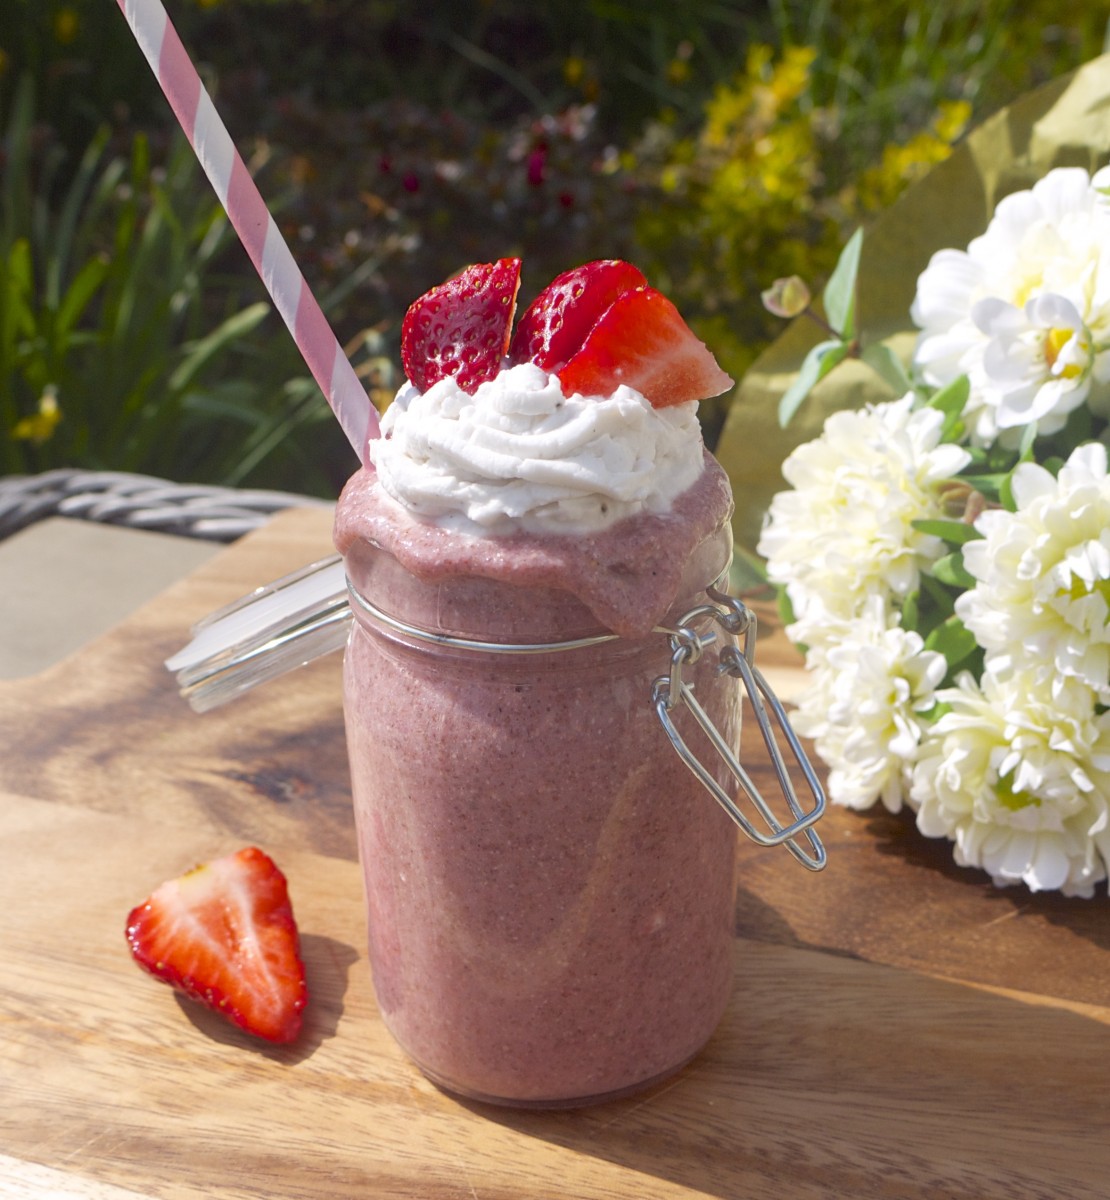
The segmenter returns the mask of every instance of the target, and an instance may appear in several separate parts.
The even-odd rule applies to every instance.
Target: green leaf
[[[1003,487],[1009,479],[1010,472],[966,475],[961,475],[960,479],[981,493],[989,500],[998,501]]]
[[[795,613],[785,585],[777,587],[776,606],[780,622],[786,628],[795,622]]]
[[[865,346],[861,354],[862,361],[872,368],[900,397],[911,389],[912,384],[901,360],[885,343],[877,342]]]
[[[33,263],[30,245],[27,239],[19,239],[12,245],[8,259],[7,270],[12,285],[22,293],[28,293],[33,289],[34,275]]]
[[[253,431],[267,421],[267,415],[257,407],[252,389],[234,381],[228,381],[213,388],[188,390],[182,398],[181,407],[182,412],[237,425]]]
[[[58,310],[55,322],[55,334],[58,352],[65,354],[70,333],[80,320],[83,313],[107,277],[110,269],[108,261],[95,257],[84,264],[66,290]]]
[[[970,541],[982,538],[982,534],[971,525],[963,521],[951,519],[918,519],[911,522],[913,528],[921,532],[941,538],[950,543],[961,545]]]
[[[766,587],[769,582],[765,563],[755,554],[737,545],[729,574],[729,587],[733,594],[742,595]]]
[[[321,412],[328,412],[327,406],[317,387],[313,387],[293,410],[284,414],[272,414],[264,425],[260,425],[242,450],[239,462],[228,474],[228,483],[237,487],[260,464],[283,447],[296,442],[297,431],[306,426],[316,423]]]
[[[924,641],[925,649],[942,653],[951,669],[968,659],[978,648],[975,638],[958,617],[952,616],[931,631]]]
[[[919,630],[920,612],[920,603],[921,595],[920,590],[915,590],[905,597],[901,609],[900,624],[903,629],[913,632]]]
[[[7,435],[19,419],[21,412],[17,381],[25,355],[22,342],[35,333],[35,322],[30,303],[34,294],[30,248],[25,239],[17,239],[5,259],[0,257],[0,474],[20,471],[23,465],[21,445]]]
[[[932,577],[945,585],[957,587],[965,590],[974,586],[977,581],[964,566],[962,553],[958,551],[954,552],[939,559],[934,563],[931,572]]]
[[[96,135],[82,157],[65,195],[56,223],[50,234],[51,252],[47,265],[44,291],[48,302],[60,307],[64,278],[69,273],[71,256],[75,240],[80,232],[82,215],[96,181],[96,176],[110,139],[110,129],[102,128]]]
[[[1037,422],[1033,421],[1023,428],[1019,449],[1019,457],[1021,461],[1032,461],[1034,457],[1033,452],[1033,448],[1037,435]]]
[[[938,702],[923,712],[919,713],[920,718],[929,724],[933,724],[940,719],[940,717],[951,711],[951,705],[945,702]]]
[[[965,406],[970,394],[970,382],[967,376],[962,376],[952,382],[939,389],[928,401],[929,406],[938,409],[950,417],[962,415]]]
[[[813,347],[806,356],[793,382],[779,400],[779,422],[784,429],[805,398],[816,384],[847,356],[849,347],[846,342],[839,340],[826,340]]]
[[[185,357],[170,376],[169,386],[172,391],[185,390],[206,363],[229,345],[251,332],[269,314],[270,306],[265,302],[259,302],[231,316],[211,333],[194,344]]]
[[[833,328],[845,341],[855,337],[855,317],[857,282],[863,239],[863,231],[860,227],[851,237],[844,248],[822,294],[826,317]]]

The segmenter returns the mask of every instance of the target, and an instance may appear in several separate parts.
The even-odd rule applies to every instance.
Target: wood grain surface
[[[189,623],[248,589],[328,551],[328,515],[290,512],[224,552],[97,642],[40,676],[0,686],[0,1196],[129,1200],[134,1197],[364,1197],[478,1200],[710,1197],[1102,1200],[1109,1194],[1110,931],[1105,900],[1065,901],[994,889],[981,875],[952,867],[948,845],[925,842],[904,818],[832,811],[821,825],[831,862],[823,875],[807,875],[784,853],[745,848],[737,918],[736,993],[725,1020],[703,1054],[683,1073],[645,1094],[580,1112],[531,1114],[464,1103],[438,1092],[411,1067],[378,1020],[369,976],[342,736],[337,657],[322,661],[203,717],[188,711],[160,663],[186,640]],[[263,845],[286,870],[302,935],[312,997],[304,1039],[291,1049],[263,1049],[133,967],[122,935],[126,911],[162,879],[249,841]],[[761,644],[760,658],[785,680],[798,664],[778,637]],[[770,788],[758,748],[745,744],[750,771]]]

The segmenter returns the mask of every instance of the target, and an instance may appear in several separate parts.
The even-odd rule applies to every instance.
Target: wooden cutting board
[[[1109,1175],[1110,933],[1106,897],[1085,903],[996,891],[977,874],[952,868],[948,846],[924,842],[904,819],[831,812],[821,826],[831,862],[822,876],[808,876],[783,853],[745,848],[733,1005],[704,1054],[678,1077],[640,1096],[575,1113],[519,1113],[459,1102],[435,1090],[408,1063],[378,1020],[365,953],[361,894],[347,791],[336,658],[319,662],[222,709],[197,717],[179,699],[161,661],[185,641],[189,623],[229,599],[328,550],[327,514],[290,512],[224,552],[107,635],[41,676],[0,687],[0,1197],[453,1198],[479,1200],[723,1197],[1105,1200]],[[163,878],[250,841],[266,847],[289,875],[313,997],[303,1041],[291,1049],[262,1049],[135,969],[122,938],[126,911]],[[777,637],[763,642],[759,655],[780,687],[789,686],[798,661]],[[770,788],[757,747],[745,745],[751,773]]]

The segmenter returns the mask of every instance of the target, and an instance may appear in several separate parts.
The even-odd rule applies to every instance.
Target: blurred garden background
[[[385,404],[398,384],[397,338],[408,302],[467,263],[514,254],[524,258],[523,304],[556,273],[592,257],[626,257],[669,295],[737,379],[779,329],[759,299],[774,278],[796,273],[820,284],[848,236],[940,160],[969,127],[1031,87],[1072,70],[1103,51],[1110,0],[1065,7],[1043,0],[854,0],[562,0],[168,0],[169,11],[302,267],[376,403]],[[0,13],[0,476],[71,466],[146,473],[177,481],[274,488],[334,497],[353,465],[351,452],[236,240],[113,0],[3,0]],[[712,445],[728,396],[702,413]]]

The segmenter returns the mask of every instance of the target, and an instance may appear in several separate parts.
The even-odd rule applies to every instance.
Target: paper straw
[[[300,351],[360,460],[365,463],[367,439],[378,435],[377,414],[310,289],[235,146],[160,0],[117,0],[126,19],[229,218]]]

